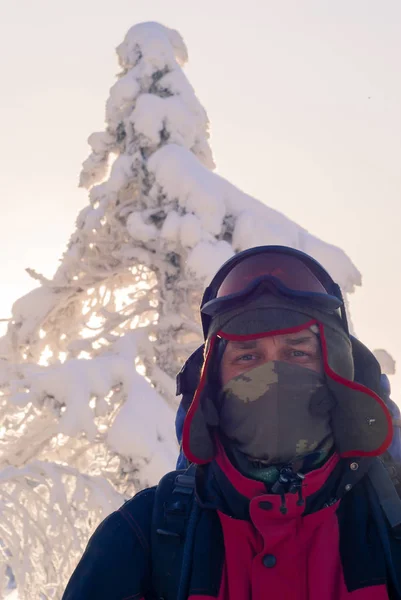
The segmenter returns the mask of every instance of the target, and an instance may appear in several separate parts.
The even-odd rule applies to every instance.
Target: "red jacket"
[[[196,494],[200,512],[195,532],[188,596],[190,600],[401,600],[392,583],[396,578],[401,585],[401,543],[387,527],[378,501],[368,479],[363,473],[363,461],[332,456],[324,466],[306,475],[302,485],[303,504],[298,492],[283,495],[267,494],[264,484],[244,477],[232,465],[221,450],[216,459],[206,466],[198,467],[196,474]],[[64,600],[176,600],[182,562],[182,543],[179,536],[171,538],[156,537],[154,505],[162,512],[166,504],[155,502],[159,490],[152,488],[140,493],[104,521],[95,532],[63,596]],[[176,472],[163,478],[174,486]],[[169,518],[175,519],[174,509]]]
[[[305,506],[298,503],[298,494],[285,494],[286,515],[279,510],[282,504],[280,496],[266,493],[264,484],[244,477],[233,467],[224,454],[220,453],[216,462],[239,493],[249,500],[249,520],[235,519],[221,511],[218,512],[224,538],[225,558],[220,588],[218,596],[219,600],[265,600],[269,599],[314,600],[342,600],[354,598],[358,600],[385,600],[389,598],[383,577],[372,580],[367,572],[366,585],[355,590],[348,589],[344,576],[340,542],[339,501],[304,517]],[[339,461],[335,454],[324,466],[307,474],[302,484],[302,495],[305,501],[322,489]],[[200,600],[206,597],[193,594],[190,600]]]

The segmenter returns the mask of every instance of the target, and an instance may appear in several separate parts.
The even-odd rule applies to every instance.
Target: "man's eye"
[[[244,354],[237,357],[236,360],[238,362],[247,362],[252,361],[257,359],[257,357],[255,354],[251,354],[247,353],[249,354]]]
[[[298,350],[292,350],[290,353],[291,357],[296,358],[312,358],[312,356],[310,352],[307,352],[302,350],[296,349]]]
[[[301,350],[293,350],[292,353],[294,356],[307,356],[309,355],[305,352]]]

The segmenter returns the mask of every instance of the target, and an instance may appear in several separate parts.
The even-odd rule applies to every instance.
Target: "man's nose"
[[[265,355],[265,361],[263,362],[269,362],[278,361],[280,360],[279,353],[276,351],[272,351],[274,352],[269,352],[269,353]]]
[[[279,347],[277,343],[276,344],[274,339],[272,339],[266,338],[265,345],[265,362],[276,361],[280,360],[280,356]]]

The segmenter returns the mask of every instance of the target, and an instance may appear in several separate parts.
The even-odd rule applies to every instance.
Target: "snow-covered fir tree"
[[[0,542],[3,550],[0,574],[0,593],[15,582],[20,598],[60,598],[64,584],[96,524],[136,490],[155,481],[174,466],[178,449],[174,437],[175,375],[184,359],[200,344],[201,331],[197,313],[202,288],[218,267],[237,251],[259,244],[286,244],[310,253],[323,263],[348,294],[361,282],[359,272],[339,248],[326,244],[278,212],[247,195],[216,174],[210,148],[207,116],[182,70],[187,58],[187,50],[179,33],[155,23],[144,23],[131,28],[117,51],[121,72],[107,99],[105,130],[88,137],[92,152],[84,163],[79,183],[89,189],[89,203],[78,215],[76,227],[55,276],[49,280],[30,270],[40,286],[16,302],[6,336],[0,340],[1,480]]]

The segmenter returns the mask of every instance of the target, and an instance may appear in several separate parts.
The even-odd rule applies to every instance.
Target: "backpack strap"
[[[394,600],[401,599],[401,580],[399,566],[399,552],[394,553],[394,542],[398,545],[401,538],[399,531],[399,520],[401,517],[401,501],[396,489],[392,481],[391,476],[383,462],[378,457],[372,467],[371,471],[368,474],[368,480],[369,484],[367,487],[373,518],[377,527],[387,565],[388,573],[391,582]],[[391,526],[393,535],[389,535],[389,523]]]
[[[156,597],[168,600],[186,599],[188,585],[192,559],[192,552],[194,536],[200,508],[194,498],[196,465],[192,464],[186,471],[177,471],[170,473],[163,477],[156,489],[153,511],[151,536],[152,546],[152,587]]]
[[[194,498],[188,524],[185,541],[181,571],[181,575],[178,592],[177,600],[186,600],[188,597],[188,593],[193,556],[193,552],[196,528],[198,521],[200,512],[200,508],[196,500]]]
[[[334,499],[340,499],[364,476],[366,476],[375,492],[379,504],[395,536],[401,538],[401,500],[400,496],[401,490],[401,464],[397,463],[390,459],[388,462],[378,457],[367,457],[357,459],[353,458],[344,460],[344,465],[343,474],[339,482]]]

